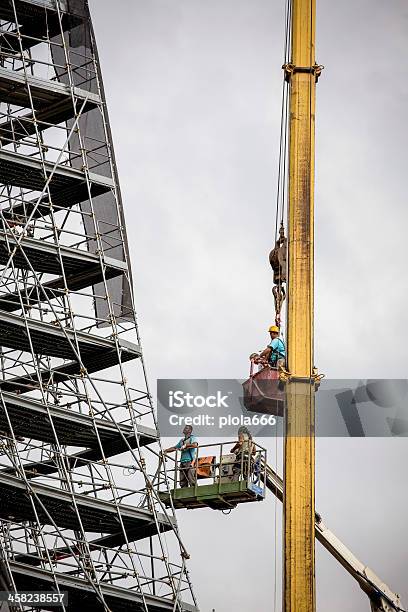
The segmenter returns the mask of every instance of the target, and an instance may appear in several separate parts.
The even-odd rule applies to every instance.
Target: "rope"
[[[284,227],[285,214],[286,210],[287,189],[288,143],[289,107],[289,86],[284,74],[282,83],[281,112],[278,171],[276,201],[274,242],[275,248],[278,242],[278,237],[280,229]],[[291,24],[292,0],[286,0],[285,15],[285,35],[283,55],[285,64],[289,60],[291,37]],[[279,277],[276,296],[274,291],[275,303],[280,305],[276,307],[275,323],[281,328],[281,310],[282,302],[276,302],[278,296],[281,301],[283,289],[281,277]]]
[[[275,219],[275,231],[274,240],[275,246],[278,239],[279,228],[284,225],[286,209],[287,193],[288,146],[289,108],[290,97],[289,90],[289,84],[283,75],[282,88],[280,132],[278,174]],[[273,607],[274,612],[276,612],[278,605],[278,573],[277,569],[278,557],[278,544],[277,540],[278,526],[278,517],[277,500],[275,497],[274,514],[274,584]],[[292,0],[286,0],[285,17],[284,64],[290,62],[291,50],[291,29],[292,7]],[[275,436],[275,470],[277,473],[278,467],[278,434],[276,429]],[[281,279],[279,279],[278,290],[280,293],[282,286]]]

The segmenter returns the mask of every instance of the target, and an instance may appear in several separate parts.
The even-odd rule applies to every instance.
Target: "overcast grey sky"
[[[264,346],[272,316],[271,277],[267,256],[273,241],[283,48],[284,0],[90,0],[106,89],[126,213],[141,334],[153,390],[157,377],[244,378],[249,353]],[[328,1],[317,4],[317,61],[326,65],[317,92],[316,187],[316,364],[329,378],[406,377],[407,355],[407,226],[406,165],[408,77],[408,5],[402,0]],[[317,507],[328,526],[408,604],[407,471],[407,440],[321,440],[317,441]],[[236,509],[229,517],[212,511],[178,512],[182,535],[191,553],[190,571],[202,611],[274,611],[275,556],[280,576],[280,509],[271,496],[265,502]],[[334,612],[369,612],[369,603],[358,587],[318,545],[317,550],[318,610]]]

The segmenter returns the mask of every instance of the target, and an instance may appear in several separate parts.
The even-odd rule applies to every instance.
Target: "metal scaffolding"
[[[0,507],[1,587],[13,591],[40,590],[68,593],[68,603],[60,609],[118,612],[196,610],[196,604],[185,563],[188,555],[179,536],[173,507],[166,509],[157,491],[166,479],[152,403],[148,387],[133,304],[132,283],[122,203],[95,40],[86,0],[0,0],[0,345]],[[30,606],[18,604],[11,609],[31,610]]]

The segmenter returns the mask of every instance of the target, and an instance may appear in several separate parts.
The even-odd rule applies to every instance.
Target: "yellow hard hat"
[[[279,333],[279,328],[275,325],[271,325],[273,326],[270,326],[268,331],[271,333],[272,332]]]

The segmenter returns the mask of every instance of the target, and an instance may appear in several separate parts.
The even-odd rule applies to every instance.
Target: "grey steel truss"
[[[87,0],[0,0],[0,525],[0,590],[68,592],[68,601],[61,609],[71,611],[147,612],[197,610],[185,562],[188,555],[179,535],[173,509],[165,509],[158,494],[158,484],[167,478],[161,458],[161,447],[147,382],[134,309],[131,274],[123,209],[95,40]],[[14,604],[10,610],[31,610],[30,605]]]

